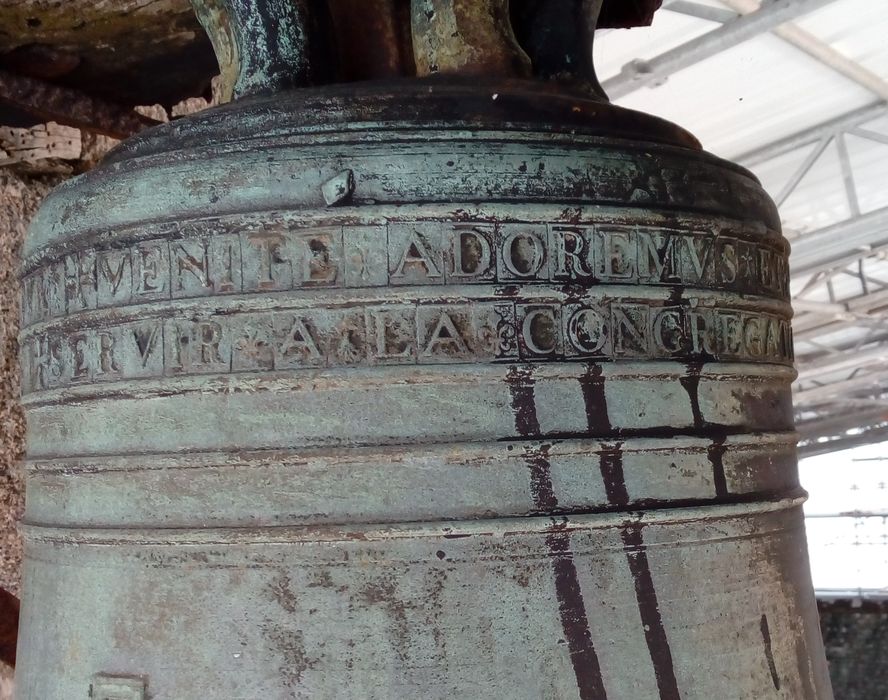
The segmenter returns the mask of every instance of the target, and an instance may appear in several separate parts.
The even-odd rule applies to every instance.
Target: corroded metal
[[[409,0],[377,0],[371,4],[363,0],[329,0],[329,4],[338,52],[339,79],[344,82],[361,80],[390,78],[415,74],[412,46],[410,35]]]
[[[210,37],[219,59],[222,80],[221,90],[223,99],[310,85],[324,81],[333,75],[334,67],[329,44],[323,41],[329,21],[327,4],[321,0],[193,0],[198,18]]]
[[[511,4],[512,19],[519,42],[528,54],[532,62],[534,76],[543,79],[575,84],[581,86],[606,100],[606,96],[597,79],[593,62],[593,38],[605,0],[529,0]]]
[[[478,75],[498,77],[527,76],[530,72],[530,61],[515,38],[509,15],[509,0],[411,0],[412,37],[417,75],[447,74]]]
[[[310,88],[232,103],[150,131],[121,146],[103,166],[54,192],[35,219],[24,250],[22,364],[29,433],[26,576],[18,683],[24,700],[92,696],[172,698],[577,698],[581,700],[830,699],[804,540],[790,394],[793,379],[787,253],[776,210],[751,173],[704,153],[691,135],[660,120],[615,107],[578,85],[482,77],[471,60],[457,76]]]

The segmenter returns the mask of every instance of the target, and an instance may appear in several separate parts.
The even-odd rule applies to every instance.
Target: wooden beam
[[[0,587],[0,661],[14,667],[16,660],[16,650],[19,620],[19,602],[18,598]]]
[[[118,139],[124,139],[160,122],[139,114],[129,108],[93,97],[74,89],[62,87],[43,81],[10,73],[0,70],[0,100],[34,115],[45,121],[50,121]]]

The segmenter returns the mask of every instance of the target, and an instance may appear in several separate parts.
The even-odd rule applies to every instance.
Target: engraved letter
[[[502,247],[502,259],[508,271],[516,277],[525,278],[532,278],[538,274],[542,268],[545,261],[545,248],[543,243],[536,234],[530,231],[519,231],[510,232],[505,238]]]
[[[693,277],[686,272],[684,278],[686,283],[691,284],[702,282],[704,279],[704,273],[711,260],[711,254],[713,246],[712,239],[702,238],[702,259],[697,244],[697,237],[691,236],[686,236],[681,239],[685,241],[693,271]]]
[[[103,374],[120,371],[114,355],[115,338],[108,333],[102,332],[99,335],[99,372]]]
[[[280,233],[264,232],[248,236],[248,241],[250,245],[258,250],[258,270],[257,289],[262,290],[281,288],[288,288],[291,282],[292,268],[289,275],[284,274],[285,279],[279,279],[279,266],[286,263],[292,267],[291,261],[281,256],[281,249],[285,239]]]
[[[456,230],[453,239],[453,277],[478,277],[484,275],[489,270],[492,260],[490,244],[486,238],[479,233],[469,229]]]
[[[405,276],[404,267],[421,266],[425,268],[425,275],[430,278],[434,278],[441,277],[441,272],[435,264],[433,257],[423,241],[416,231],[413,231],[408,239],[398,264],[392,275],[393,278],[400,278]]]
[[[184,289],[183,279],[183,273],[186,271],[193,275],[202,287],[209,288],[212,284],[209,278],[209,258],[208,245],[206,241],[200,241],[201,252],[199,258],[190,254],[182,245],[176,246],[176,262],[178,275],[177,279],[178,285],[178,289]],[[143,268],[143,277],[145,272]]]
[[[607,339],[608,329],[604,318],[596,309],[584,308],[575,312],[568,321],[568,337],[574,348],[583,353],[598,353],[603,347]]]
[[[379,309],[369,310],[369,315],[372,320],[376,341],[375,355],[377,359],[389,359],[410,357],[414,351],[414,343],[412,339],[415,335],[415,327],[404,315]],[[412,308],[409,313],[413,313]]]
[[[198,333],[200,349],[200,362],[204,364],[220,363],[223,362],[219,349],[221,341],[222,329],[219,323],[213,322],[203,322],[198,324]]]
[[[743,328],[744,344],[747,355],[754,358],[758,358],[762,356],[764,351],[764,341],[762,332],[763,318],[756,316],[745,318]]]
[[[88,342],[85,335],[76,335],[71,338],[71,343],[74,357],[73,376],[76,379],[82,378],[88,376],[89,372],[89,368],[87,362],[87,356]]]
[[[552,228],[553,255],[556,265],[555,276],[559,278],[575,279],[584,276],[588,276],[590,273],[585,264],[582,256],[587,245],[585,240],[579,231],[560,228]],[[586,256],[592,254],[590,249]]]
[[[653,338],[656,345],[662,350],[668,353],[675,353],[681,350],[685,339],[680,310],[674,309],[663,309],[655,315],[653,323]]]
[[[308,237],[304,241],[306,249],[303,259],[303,282],[321,284],[335,282],[338,275],[338,266],[332,258],[330,249],[331,239],[330,235],[317,235]]]
[[[453,321],[447,313],[442,311],[425,347],[423,351],[423,356],[432,356],[439,346],[446,353],[451,347],[454,353],[468,353],[468,349],[465,344]]]
[[[633,245],[632,235],[629,231],[609,230],[600,232],[600,238],[602,246],[601,276],[606,279],[630,279],[635,275],[637,247]]]
[[[659,246],[652,233],[639,230],[637,234],[638,250],[638,270],[640,275],[652,282],[681,281],[675,274],[674,263],[674,257],[675,237],[669,233],[661,234],[662,241]]]
[[[157,344],[158,331],[161,325],[155,324],[148,327],[142,327],[133,330],[134,338],[142,363],[142,367],[146,368],[151,353]]]
[[[302,360],[316,360],[320,358],[321,354],[311,333],[302,318],[296,316],[280,347],[280,352],[285,358],[295,354]]]
[[[733,283],[737,277],[737,256],[736,249],[733,243],[725,242],[722,247],[722,251],[721,260],[723,264],[721,271],[721,282],[728,284]]]
[[[522,336],[526,347],[533,353],[539,355],[547,355],[553,353],[557,349],[558,341],[556,332],[557,324],[554,312],[551,308],[535,308],[528,311],[523,321],[522,328]]]
[[[614,338],[614,354],[632,354],[651,355],[647,335],[647,317],[650,312],[649,307],[614,304],[611,308],[613,318]]]
[[[169,271],[164,269],[164,256],[161,244],[136,247],[139,271],[137,293],[142,294],[150,294],[162,291],[165,285],[163,277]]]
[[[692,352],[697,355],[704,354],[714,357],[716,356],[716,350],[714,346],[711,317],[711,312],[706,311],[702,312],[695,312],[691,311],[688,314],[692,345]]]
[[[740,316],[738,314],[726,313],[720,313],[719,318],[721,329],[721,345],[724,351],[732,355],[740,355],[743,350],[743,329]]]

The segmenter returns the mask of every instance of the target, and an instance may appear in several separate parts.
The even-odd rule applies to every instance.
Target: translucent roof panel
[[[886,15],[888,4],[883,0],[837,0],[828,5],[799,19],[795,22],[798,26],[824,40],[843,55],[860,64],[877,75],[888,75],[888,42],[886,42]]]
[[[643,87],[618,100],[618,104],[656,114],[688,128],[700,138],[706,148],[719,155],[733,157],[873,102],[873,94],[833,71],[776,36],[765,34],[728,49],[670,76],[664,84],[656,87]],[[621,66],[635,59],[652,57],[703,34],[720,25],[668,11],[668,7],[656,14],[652,27],[605,33],[595,41],[596,62],[603,80],[618,73]],[[855,0],[836,0],[838,6]],[[883,1],[870,2],[874,5],[887,6]],[[679,41],[678,34],[683,31],[683,39]]]
[[[795,0],[759,5],[753,0],[696,0],[680,3],[665,0],[651,27],[604,32],[595,39],[595,56],[599,75],[606,89],[611,88],[618,104],[663,117],[690,130],[711,152],[749,166],[778,204],[784,231],[794,247],[790,258],[791,290],[797,305],[793,323],[801,389],[832,385],[799,401],[798,428],[813,445],[821,438],[834,449],[848,435],[874,425],[871,417],[859,418],[888,392],[888,363],[880,353],[888,348],[888,77],[888,0]],[[771,11],[793,18],[779,27],[767,21]],[[670,65],[682,65],[667,74],[658,69],[667,50]],[[804,432],[822,418],[824,433]],[[765,12],[757,19],[744,19],[739,12]],[[644,83],[646,60],[655,79]],[[859,355],[867,358],[859,364],[848,360]],[[714,31],[717,39],[704,39]]]

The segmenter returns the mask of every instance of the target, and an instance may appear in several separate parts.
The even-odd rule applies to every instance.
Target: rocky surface
[[[15,525],[24,505],[24,485],[20,462],[24,447],[24,420],[19,401],[19,376],[17,356],[18,349],[19,305],[18,273],[20,248],[26,227],[43,197],[65,176],[61,175],[28,176],[0,167],[0,587],[18,594],[20,586],[21,541]],[[0,663],[0,700],[12,700],[12,670]]]
[[[18,345],[17,341],[19,305],[18,274],[20,248],[26,227],[43,197],[63,176],[24,176],[9,170],[0,169],[0,587],[18,594],[20,583],[21,542],[16,530],[16,521],[21,513],[24,501],[23,476],[20,465],[23,449],[25,423],[19,402]]]

